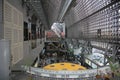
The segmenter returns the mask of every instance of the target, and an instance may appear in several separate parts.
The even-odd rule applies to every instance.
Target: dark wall
[[[14,6],[16,6],[14,7],[21,11],[23,11],[22,2],[22,0],[7,0],[8,2]]]
[[[4,32],[3,27],[3,0],[0,0],[0,39],[3,39],[3,30]]]

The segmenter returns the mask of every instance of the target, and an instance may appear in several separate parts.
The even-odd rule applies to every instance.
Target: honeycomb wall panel
[[[19,62],[23,57],[23,15],[21,11],[20,11],[16,8],[6,1],[4,3],[4,38],[10,40],[11,42],[11,54],[13,59],[12,60],[12,64],[15,64]]]

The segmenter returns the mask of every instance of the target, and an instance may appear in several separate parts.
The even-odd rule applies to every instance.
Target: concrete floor
[[[30,80],[29,77],[29,75],[27,73],[23,72],[13,72],[11,76],[11,80]]]
[[[28,74],[24,72],[13,72],[11,78],[11,80],[49,80],[43,77],[36,77],[35,78],[35,75],[33,79],[32,75]]]

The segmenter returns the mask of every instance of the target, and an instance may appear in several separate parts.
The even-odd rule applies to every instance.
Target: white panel
[[[17,48],[16,47],[12,49],[13,51],[12,55],[13,57],[13,62],[11,63],[15,64],[17,61]]]
[[[19,14],[19,26],[23,26],[23,19],[22,14]]]
[[[12,7],[6,3],[5,2],[4,12],[5,10],[4,15],[5,22],[6,21],[11,22],[12,20],[12,15],[11,17],[12,13]]]
[[[17,30],[15,28],[13,31],[13,42],[16,43],[17,43]]]
[[[16,24],[17,24],[18,21],[16,20],[18,20],[17,13],[16,9],[13,9],[13,16],[14,14],[13,19],[13,23]]]
[[[21,12],[13,6],[7,2],[5,0],[4,5],[4,9],[5,7],[4,12],[4,38],[10,40],[11,42],[11,53],[13,58],[12,63],[15,64],[20,61],[23,57],[23,16]]]
[[[4,28],[5,30],[4,36],[6,36],[4,38],[8,40],[9,40],[13,39],[11,37],[12,33],[11,32],[11,28],[6,27]]]

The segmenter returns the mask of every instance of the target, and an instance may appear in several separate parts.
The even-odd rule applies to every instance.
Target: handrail
[[[39,76],[48,77],[50,77],[54,78],[52,77],[57,78],[80,78],[91,77],[95,77],[98,73],[99,75],[99,71],[103,72],[101,73],[106,73],[111,71],[110,67],[108,66],[103,67],[98,69],[91,69],[85,70],[71,71],[67,71],[63,70],[59,71],[51,70],[47,70],[40,68],[31,67],[23,66],[24,70],[28,73],[33,74]]]

